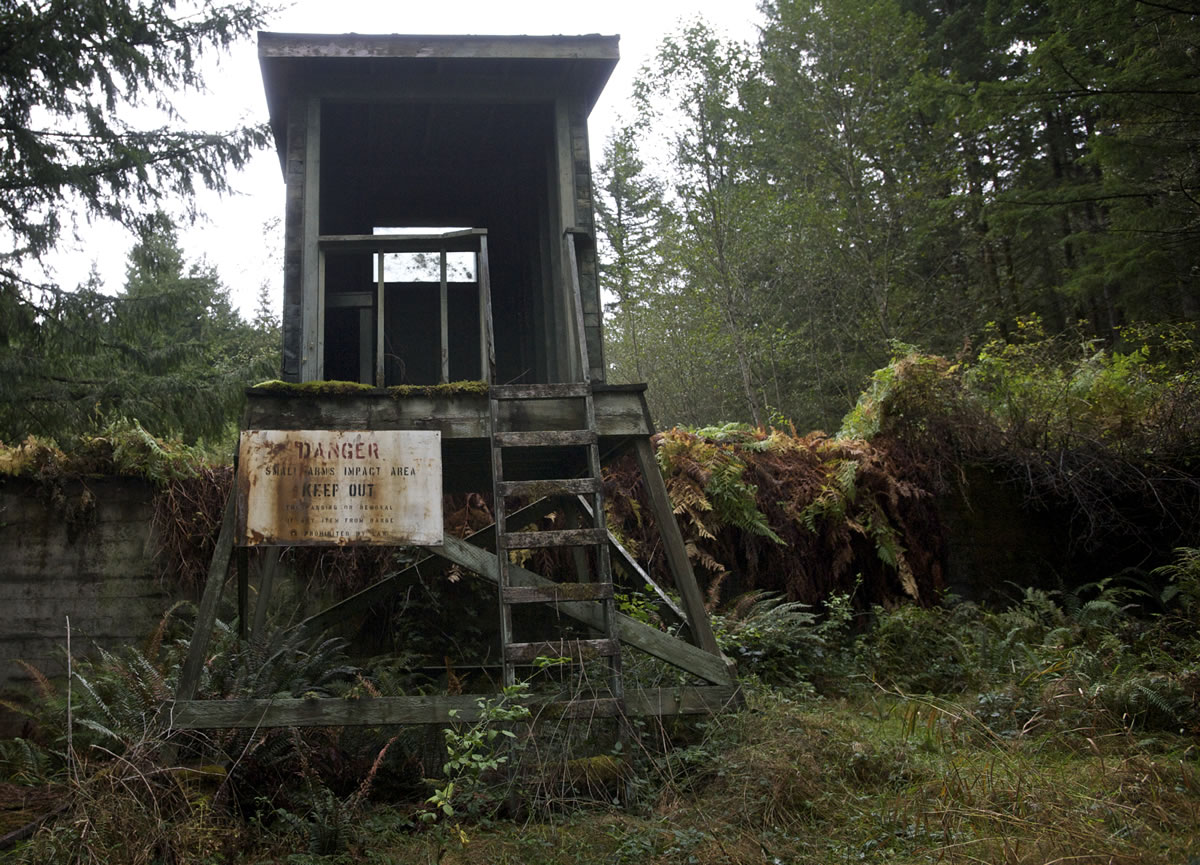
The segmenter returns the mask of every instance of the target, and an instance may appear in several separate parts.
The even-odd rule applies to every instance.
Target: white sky
[[[536,0],[300,0],[271,20],[266,29],[282,32],[464,34],[620,34],[621,60],[590,118],[590,134],[594,163],[610,130],[631,113],[629,100],[636,73],[653,55],[662,38],[700,15],[720,34],[743,41],[755,40],[760,19],[755,0],[602,0],[592,3]],[[249,167],[231,180],[237,194],[222,199],[202,192],[198,203],[206,221],[181,232],[181,242],[188,260],[204,259],[214,265],[244,316],[252,316],[261,283],[268,282],[277,314],[281,303],[281,235],[264,235],[264,224],[283,213],[284,185],[274,149],[258,153]],[[253,39],[237,45],[207,77],[208,92],[177,101],[177,107],[190,127],[214,130],[230,128],[242,122],[264,122],[268,117]],[[123,286],[126,254],[133,240],[119,226],[81,225],[82,244],[69,246],[52,259],[55,278],[66,287],[84,281],[94,261],[110,294]]]

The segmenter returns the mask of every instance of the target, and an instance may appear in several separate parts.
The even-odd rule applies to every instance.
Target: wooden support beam
[[[488,396],[475,394],[397,396],[385,390],[369,391],[359,394],[304,395],[272,392],[268,389],[250,389],[242,427],[246,429],[361,429],[440,430],[444,440],[477,439],[490,441]],[[649,436],[653,431],[645,421],[640,394],[635,389],[613,389],[595,394],[597,431],[601,437]],[[505,423],[524,422],[537,429],[550,430],[578,421],[578,412],[565,401],[535,400],[519,404],[511,401],[502,402],[500,412]]]
[[[504,400],[514,400],[575,399],[586,397],[591,391],[590,385],[585,382],[569,382],[565,383],[500,385],[493,385],[491,389],[492,398]]]
[[[311,634],[322,632],[340,621],[365,613],[372,606],[383,602],[407,588],[417,584],[421,575],[420,568],[425,568],[424,576],[439,573],[448,560],[429,553],[398,572],[392,574],[351,596],[313,615],[294,626]],[[514,525],[524,526],[542,519],[555,508],[550,499],[541,499],[509,515],[508,520]],[[495,543],[495,528],[494,523],[467,537],[466,542],[473,545],[490,546]]]
[[[505,496],[536,496],[540,497],[554,495],[592,495],[601,490],[601,481],[596,478],[581,478],[514,481],[502,481],[497,483],[498,494]],[[566,512],[573,514],[572,509]],[[568,525],[573,528],[578,526]],[[590,518],[590,508],[588,514]]]
[[[176,693],[176,700],[191,700],[195,694],[210,640],[234,544],[236,489],[229,495],[197,615],[188,654],[182,669]]]
[[[449,696],[417,696],[346,699],[318,699],[284,698],[220,701],[177,701],[168,709],[168,722],[173,729],[222,729],[262,727],[441,724],[478,721],[483,717],[477,702],[483,694]],[[625,698],[627,716],[666,716],[710,714],[741,706],[741,689],[731,686],[689,686],[670,688],[627,689]],[[588,709],[595,701],[580,700],[530,705],[535,718],[588,717]]]
[[[662,538],[669,566],[677,588],[680,593],[691,633],[698,647],[719,657],[720,653],[686,549],[649,438],[636,437],[634,441],[635,455],[643,476],[657,527]]]
[[[620,641],[669,663],[710,683],[718,685],[732,685],[734,680],[727,660],[642,623],[626,615],[617,613],[617,635]],[[431,548],[440,555],[468,569],[493,583],[499,583],[496,555],[448,535],[442,547]],[[605,630],[602,607],[597,602],[562,602],[554,610],[598,630]],[[512,585],[544,587],[555,585],[552,581],[515,565],[509,566]]]

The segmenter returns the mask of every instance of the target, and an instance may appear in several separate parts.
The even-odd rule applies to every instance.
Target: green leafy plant
[[[434,784],[434,790],[426,801],[429,808],[421,813],[420,820],[429,823],[461,816],[477,819],[491,817],[502,802],[499,772],[508,764],[512,749],[520,745],[512,726],[529,720],[532,714],[525,703],[529,690],[529,683],[519,682],[504,688],[496,698],[481,697],[477,701],[479,720],[469,724],[453,723],[443,731],[447,750],[447,759],[443,766],[443,780]],[[457,718],[458,710],[450,710],[451,718]]]

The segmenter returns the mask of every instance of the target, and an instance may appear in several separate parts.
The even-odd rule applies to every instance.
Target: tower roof
[[[595,104],[618,59],[618,36],[591,35],[561,36],[310,34],[259,32],[258,50],[273,134],[282,160],[289,98],[315,96],[354,100],[445,102],[518,102],[541,101],[567,95],[582,98],[588,110]]]

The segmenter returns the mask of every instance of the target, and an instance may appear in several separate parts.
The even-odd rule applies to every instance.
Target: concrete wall
[[[1096,577],[1088,574],[1088,559],[1072,548],[1067,514],[1060,512],[1031,510],[1019,486],[982,467],[966,466],[963,470],[956,488],[938,499],[938,510],[947,534],[946,578],[947,590],[964,599],[996,605],[1020,598],[1022,586],[1056,589]]]
[[[161,585],[153,561],[152,528],[154,489],[148,482],[130,479],[107,478],[68,482],[56,495],[47,485],[21,479],[0,478],[0,693],[10,692],[29,680],[15,659],[24,660],[51,676],[62,674],[66,632],[66,617],[70,616],[73,655],[84,654],[96,643],[109,647],[138,642],[148,636],[169,606],[170,592]]]

